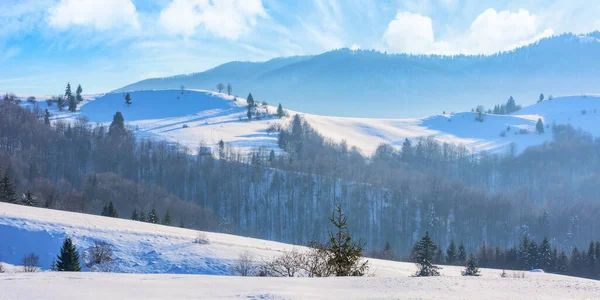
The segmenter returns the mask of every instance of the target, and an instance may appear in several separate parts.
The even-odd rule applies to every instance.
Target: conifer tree
[[[23,194],[23,205],[29,206],[33,207],[36,206],[36,202],[35,198],[29,190],[28,190],[24,196]]]
[[[279,103],[277,110],[277,115],[279,119],[283,118],[285,116],[285,112],[282,107],[281,103]]]
[[[251,93],[250,92],[247,98],[247,103],[249,107],[253,107],[255,106],[255,102]]]
[[[0,202],[15,203],[17,202],[17,197],[14,186],[10,179],[7,172],[6,171],[0,183]]]
[[[227,86],[227,93],[230,97],[232,93],[232,87],[231,83],[228,83]]]
[[[108,203],[110,204],[105,204],[103,208],[103,210],[101,214],[103,216],[109,217],[118,218],[118,213],[112,201]]]
[[[139,213],[139,221],[144,222],[146,222],[146,216],[143,210],[142,209]]]
[[[125,127],[123,115],[122,116],[121,112],[116,112],[111,123],[109,127],[109,135],[119,135],[124,133],[125,131]]]
[[[432,262],[438,248],[435,244],[431,239],[427,231],[426,234],[421,240],[417,242],[413,248],[412,253],[413,260],[417,266],[418,269],[415,276],[440,276],[439,270],[438,272],[439,267],[432,264]]]
[[[71,91],[71,87],[69,82],[67,85],[67,87],[65,93],[65,97],[67,101],[69,111],[71,112],[75,112],[77,109],[77,102]]]
[[[552,251],[551,246],[547,237],[545,237],[541,244],[539,248],[539,265],[542,269],[546,271],[550,271],[552,269],[553,259],[553,255]]]
[[[57,105],[59,109],[59,111],[63,111],[64,107],[66,106],[65,102],[65,98],[61,95],[56,98]]]
[[[459,245],[457,257],[457,263],[463,264],[466,262],[467,258],[466,250],[463,243],[461,241],[461,244]]]
[[[49,111],[47,110],[49,109],[45,109],[44,118],[44,124],[49,126],[51,124],[50,121],[50,116],[51,116]]]
[[[368,261],[361,262],[363,247],[362,241],[354,242],[346,226],[347,218],[342,212],[341,205],[337,204],[335,211],[330,218],[331,223],[335,226],[337,232],[329,232],[330,237],[328,247],[329,256],[327,262],[327,264],[336,276],[363,276],[368,269]]]
[[[462,276],[481,276],[480,271],[477,265],[477,262],[473,254],[470,254],[466,264],[466,269],[461,272]]]
[[[171,216],[169,211],[167,210],[163,218],[162,224],[168,226],[172,225],[172,221]]]
[[[139,213],[138,213],[137,209],[134,209],[132,213],[131,220],[139,221],[140,219]]]
[[[595,277],[595,276],[597,272],[597,259],[596,254],[595,243],[592,241],[589,246],[586,259],[587,273],[586,275],[591,278]]]
[[[79,259],[79,254],[76,247],[71,240],[68,236],[64,241],[62,247],[61,247],[59,256],[57,257],[56,268],[57,271],[76,272],[82,271],[81,270]]]
[[[249,122],[252,118],[252,107],[249,105],[248,104],[247,111],[247,118]]]
[[[545,98],[542,92],[539,97],[538,103],[543,102],[543,101]]]
[[[544,127],[544,126],[543,122],[541,118],[539,118],[536,124],[536,132],[539,134],[543,134],[545,132]]]
[[[126,93],[125,98],[125,102],[128,107],[132,104],[132,99],[130,93]]]
[[[159,224],[160,222],[160,220],[154,207],[151,211],[148,215],[147,222],[155,224]]]
[[[446,262],[448,265],[452,265],[456,262],[457,258],[457,251],[456,246],[454,240],[451,240],[449,247],[447,248],[446,255]]]
[[[82,94],[83,91],[81,85],[78,85],[77,89],[76,90],[76,94],[75,98],[77,103],[79,103],[83,101]]]
[[[179,227],[181,228],[185,228],[183,221],[180,221]]]
[[[558,272],[560,274],[567,274],[569,270],[569,259],[565,252],[563,250],[558,257],[558,259],[555,268],[556,272]]]

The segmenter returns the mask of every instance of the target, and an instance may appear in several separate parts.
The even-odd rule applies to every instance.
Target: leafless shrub
[[[507,278],[508,276],[508,275],[504,269],[500,275],[501,278]]]
[[[210,241],[206,233],[204,232],[199,232],[194,241],[194,243],[199,244],[210,244]]]
[[[303,260],[304,255],[295,249],[283,252],[283,254],[277,257],[271,261],[263,263],[260,267],[259,276],[282,277],[295,277],[302,269]]]
[[[302,270],[306,273],[306,276],[311,277],[328,277],[333,275],[334,273],[332,269],[328,263],[330,254],[324,246],[315,242],[309,244],[310,249],[302,257],[302,262],[300,266]]]
[[[113,253],[113,245],[104,241],[94,241],[94,243],[88,250],[83,253],[83,257],[87,268],[91,271],[109,272],[112,266],[114,260]]]
[[[266,131],[268,134],[278,132],[282,131],[280,130],[282,129],[280,124],[279,123],[276,123],[269,125]]]
[[[243,276],[253,276],[257,270],[257,266],[254,260],[254,256],[250,252],[246,251],[241,253],[236,263],[231,267],[230,271],[232,275]]]
[[[39,271],[40,266],[39,265],[39,256],[34,253],[30,253],[25,256],[24,256],[22,260],[23,272],[35,272]]]
[[[4,273],[5,271],[4,266],[3,268],[3,264],[0,260],[0,273]]]
[[[518,279],[522,279],[526,278],[526,276],[525,272],[521,272],[513,271],[513,272],[510,277],[513,278]]]

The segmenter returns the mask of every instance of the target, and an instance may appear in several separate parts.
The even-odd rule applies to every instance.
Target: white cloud
[[[434,42],[434,33],[432,24],[432,20],[428,17],[406,12],[398,12],[395,19],[389,23],[387,28],[383,36],[383,40],[389,49],[396,52],[417,53],[424,53],[429,52],[431,46]]]
[[[48,21],[51,26],[61,29],[65,29],[72,25],[76,25],[91,26],[98,30],[104,30],[124,26],[140,27],[138,16],[135,5],[129,0],[62,0],[57,4],[49,9]]]
[[[435,41],[431,18],[424,16],[403,12],[399,12],[394,20],[390,22],[382,38],[389,50],[397,52],[437,54],[490,54],[502,51],[511,50],[520,46],[526,45],[554,34],[552,29],[543,29],[541,18],[523,9],[513,12],[506,10],[498,12],[491,8],[478,15],[467,30]]]
[[[195,34],[198,27],[202,26],[207,31],[217,36],[223,37],[228,39],[235,40],[248,33],[256,24],[258,17],[268,17],[260,0],[222,0],[218,1],[200,0],[173,0],[160,14],[159,22],[169,33],[187,36],[191,36]]]

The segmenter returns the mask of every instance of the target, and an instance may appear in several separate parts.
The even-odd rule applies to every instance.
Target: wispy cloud
[[[123,26],[131,26],[138,29],[140,25],[135,5],[129,0],[104,0],[100,1],[94,0],[61,0],[59,3],[49,9],[48,14],[48,23],[52,26],[61,29],[66,29],[71,25],[91,26],[98,30],[105,30]]]

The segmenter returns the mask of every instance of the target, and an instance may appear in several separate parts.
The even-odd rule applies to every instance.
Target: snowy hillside
[[[294,246],[274,242],[213,233],[206,233],[210,243],[201,245],[193,242],[199,232],[191,230],[132,221],[0,203],[0,260],[8,264],[8,273],[0,274],[0,293],[3,299],[81,299],[82,295],[87,299],[189,299],[193,298],[248,299],[382,299],[403,297],[413,299],[462,299],[467,298],[508,299],[526,298],[537,299],[592,299],[600,293],[600,282],[596,281],[541,273],[525,273],[525,278],[500,278],[501,271],[484,269],[480,278],[460,277],[461,268],[445,266],[439,278],[410,278],[415,269],[413,264],[370,259],[372,276],[360,278],[257,278],[218,276],[183,276],[175,274],[229,275],[229,268],[242,252],[249,251],[259,260],[266,259]],[[49,268],[51,259],[57,255],[62,241],[67,235],[73,238],[75,244],[82,252],[96,239],[113,244],[116,258],[115,271],[141,274],[63,273],[46,272],[33,274],[18,273],[20,259],[26,254],[32,252],[39,254],[43,269]],[[169,273],[160,275],[147,273]]]
[[[600,108],[600,96],[572,96],[560,97],[527,107],[512,115],[486,115],[483,122],[477,122],[473,112],[453,113],[424,118],[406,119],[382,119],[333,117],[301,113],[288,110],[289,115],[299,113],[323,135],[337,141],[346,140],[350,146],[357,146],[367,155],[372,154],[380,143],[386,143],[400,147],[406,138],[413,140],[432,136],[439,141],[465,146],[473,152],[505,153],[511,143],[515,143],[519,152],[527,147],[544,143],[552,138],[550,130],[541,135],[535,133],[535,124],[539,117],[547,124],[570,124],[590,132],[596,136],[600,135],[598,112]],[[133,103],[129,108],[125,104],[122,93],[104,94],[83,102],[78,113],[58,112],[55,106],[50,108],[54,120],[73,119],[82,114],[88,117],[91,122],[109,124],[115,111],[121,111],[127,123],[141,136],[155,136],[179,143],[195,151],[201,141],[213,148],[221,139],[227,144],[245,151],[260,147],[277,149],[277,133],[268,133],[267,128],[274,124],[289,124],[289,118],[280,119],[270,116],[248,122],[246,116],[246,100],[212,92],[195,90],[158,90],[131,92]],[[268,106],[263,109],[273,115],[276,111],[276,106]],[[39,102],[42,109],[47,108],[45,102]]]

